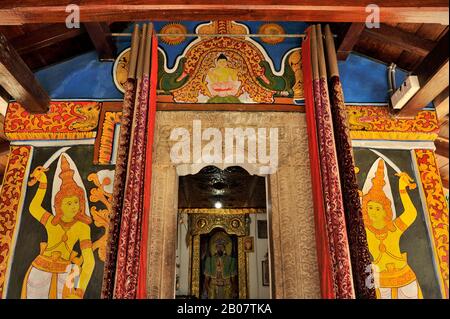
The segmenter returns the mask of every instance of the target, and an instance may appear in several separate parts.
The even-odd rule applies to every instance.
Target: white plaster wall
[[[189,252],[190,252],[189,248],[186,244],[187,229],[188,223],[188,218],[187,214],[179,214],[179,219],[177,237],[177,247],[176,272],[179,277],[179,286],[176,292],[176,296],[182,295],[186,296],[189,295],[189,267],[190,263]],[[183,223],[179,223],[181,219]]]
[[[250,216],[251,220],[250,225],[250,236],[254,237],[254,253],[248,253],[248,277],[249,299],[270,299],[270,286],[262,286],[262,262],[265,258],[265,255],[268,251],[268,239],[258,239],[257,220],[267,220],[267,214],[251,214]]]

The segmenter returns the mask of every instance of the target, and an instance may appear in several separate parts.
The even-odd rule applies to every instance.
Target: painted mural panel
[[[110,165],[97,166],[92,164],[93,153],[94,145],[75,145],[65,147],[55,146],[33,147],[28,176],[25,176],[26,192],[23,196],[23,204],[17,215],[16,235],[10,260],[10,269],[7,278],[7,289],[2,296],[8,298],[100,298],[109,216],[109,212],[112,193],[114,166]]]
[[[362,199],[363,216],[371,255],[376,289],[378,298],[392,299],[423,298],[442,298],[438,274],[435,267],[433,245],[430,239],[430,230],[419,189],[420,178],[415,172],[413,159],[409,150],[398,150],[354,148],[358,182]]]
[[[272,103],[293,104],[295,100],[303,100],[303,82],[301,64],[301,51],[299,38],[289,39],[295,41],[293,46],[292,42],[286,45],[281,45],[286,39],[281,36],[286,33],[281,24],[273,23],[260,24],[257,32],[263,35],[258,42],[255,37],[245,36],[250,34],[250,29],[246,24],[233,21],[212,21],[195,25],[194,33],[200,35],[190,38],[186,37],[188,27],[180,23],[169,23],[161,27],[159,33],[162,34],[158,54],[158,99],[165,102],[188,103]],[[126,79],[130,50],[124,50],[115,63],[113,72],[118,89],[123,92],[123,84]],[[267,50],[267,46],[279,47],[279,51]],[[295,33],[300,33],[300,29]]]

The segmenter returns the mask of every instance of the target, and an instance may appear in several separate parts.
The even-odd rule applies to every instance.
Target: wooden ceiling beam
[[[449,187],[449,181],[448,176],[441,176],[442,183],[444,188],[448,189]]]
[[[210,0],[194,0],[190,1],[182,0],[135,0],[131,1],[115,0],[88,0],[82,1],[62,0],[42,0],[38,2],[34,0],[3,0],[0,12],[0,20],[3,25],[18,25],[28,23],[64,23],[68,15],[65,8],[70,4],[75,3],[79,5],[81,22],[103,21],[108,22],[116,21],[173,20],[175,16],[177,20],[199,21],[208,20],[285,21],[301,21],[354,22],[365,22],[369,14],[366,10],[367,6],[373,4],[373,0],[344,0],[340,1],[330,0],[306,0],[302,1],[294,0],[261,0],[255,1],[229,0],[222,4],[214,3]],[[396,0],[377,3],[380,9],[380,19],[384,22],[420,23],[432,23],[449,24],[449,9],[447,0]]]
[[[102,61],[111,61],[115,59],[117,50],[114,42],[111,36],[111,32],[108,24],[104,22],[89,22],[84,24],[85,27],[91,39],[91,40],[97,51],[99,59]]]
[[[6,90],[2,87],[0,85],[0,98],[7,102],[8,101],[10,100],[10,96],[8,92],[6,92]]]
[[[449,113],[449,89],[448,85],[447,88],[442,91],[434,100],[433,103],[435,107],[438,119],[441,124]]]
[[[5,118],[3,114],[0,114],[0,143],[4,141],[8,140],[8,139],[5,134],[4,131],[4,122]]]
[[[0,33],[0,84],[11,96],[25,107],[29,111],[35,113],[40,113],[45,112],[48,110],[50,99],[48,95],[38,82],[32,72],[7,40],[5,36]]]
[[[84,28],[75,28],[69,29],[63,24],[52,24],[35,31],[10,39],[11,44],[20,55],[26,54],[57,43],[65,40],[73,38],[82,34],[85,32]]]
[[[402,48],[407,51],[414,53],[420,56],[425,56],[433,49],[436,44],[435,42],[424,38],[419,37],[413,34],[391,26],[385,24],[381,24],[379,28],[363,28],[362,33],[372,39],[378,40],[384,43],[392,44]]]
[[[441,138],[437,138],[435,141],[436,150],[435,153],[448,159],[449,157],[449,140],[447,139]]]
[[[448,45],[449,36],[447,32],[439,41],[431,52],[425,58],[414,72],[418,76],[420,87],[419,91],[412,97],[400,111],[398,114],[399,117],[404,117],[409,118],[413,117],[422,109],[435,99],[445,88],[449,86],[449,43]]]
[[[365,23],[352,23],[348,28],[338,48],[337,52],[337,56],[338,60],[346,60],[349,55],[358,41],[361,35],[365,28]]]
[[[9,142],[4,140],[0,140],[0,156],[2,156],[6,155],[9,151]]]

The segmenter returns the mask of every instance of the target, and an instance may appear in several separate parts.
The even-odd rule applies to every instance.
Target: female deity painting
[[[91,221],[85,188],[75,164],[69,156],[64,152],[59,156],[52,189],[52,213],[48,212],[42,205],[47,189],[47,165],[36,167],[31,175],[30,186],[38,182],[39,187],[30,204],[29,209],[32,216],[42,224],[46,231],[48,241],[40,243],[40,252],[30,265],[24,279],[22,289],[22,298],[35,299],[47,298],[52,299],[62,299],[83,298],[95,265],[95,261],[92,248],[90,225]],[[78,241],[82,256],[77,257],[78,253],[74,250],[74,246]]]
[[[237,268],[236,258],[232,257],[232,240],[226,233],[219,231],[214,234],[209,241],[209,245],[210,255],[205,259],[203,273],[205,277],[204,288],[204,295],[206,295],[208,299],[226,299],[237,298],[236,286]]]
[[[210,97],[207,103],[241,103],[238,97],[240,93],[241,82],[238,78],[238,71],[228,66],[228,58],[222,53],[216,58],[216,65],[208,71],[206,78],[206,85],[208,89]]]
[[[417,216],[417,211],[408,193],[408,189],[415,189],[416,185],[406,172],[400,172],[395,175],[399,177],[399,194],[404,210],[402,214],[396,216],[392,193],[389,182],[385,161],[379,157],[374,163],[368,174],[363,189],[362,208],[369,249],[373,258],[372,265],[374,275],[377,298],[386,299],[422,299],[422,292],[415,273],[408,264],[407,254],[401,252],[400,241],[403,234],[414,222]]]

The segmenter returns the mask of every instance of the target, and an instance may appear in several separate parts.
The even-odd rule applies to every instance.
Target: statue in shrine
[[[32,262],[25,276],[22,288],[22,298],[35,299],[41,298],[58,299],[83,298],[85,292],[94,269],[95,263],[92,247],[90,228],[91,219],[89,212],[85,190],[81,179],[74,163],[66,153],[61,153],[55,173],[52,196],[52,215],[42,206],[47,190],[46,165],[36,167],[31,175],[30,187],[39,181],[39,187],[31,202],[29,209],[32,216],[44,226],[47,234],[47,242],[40,243],[40,253]],[[77,257],[78,252],[74,251],[74,245],[78,242],[82,257]]]
[[[237,298],[237,294],[234,288],[236,283],[237,268],[236,259],[231,255],[232,247],[232,242],[229,236],[222,232],[218,232],[212,236],[209,245],[211,256],[206,257],[204,267],[205,285],[204,290],[206,293],[208,299],[228,299]]]
[[[370,189],[363,195],[362,208],[369,249],[373,258],[372,265],[374,275],[377,298],[386,299],[422,299],[422,292],[414,272],[408,264],[407,254],[400,251],[400,240],[403,234],[413,223],[417,216],[417,211],[408,194],[408,189],[414,189],[416,185],[407,173],[401,172],[396,174],[399,178],[399,189],[400,199],[404,208],[404,212],[396,217],[392,199],[387,196],[388,192],[392,196],[388,183],[387,172],[385,172],[385,160],[379,158],[368,175],[366,183],[371,181]]]
[[[207,86],[210,96],[208,103],[241,103],[238,97],[241,84],[238,77],[238,71],[230,67],[228,62],[228,58],[222,53],[216,58],[216,66],[210,69],[207,74],[206,79]]]

